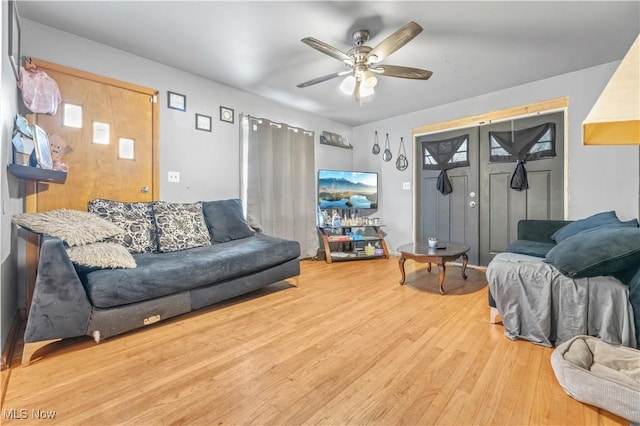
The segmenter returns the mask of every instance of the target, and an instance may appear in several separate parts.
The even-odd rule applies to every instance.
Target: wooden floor
[[[211,425],[217,424],[298,425],[406,424],[413,425],[448,424],[545,425],[628,424],[624,420],[568,397],[555,379],[549,360],[552,350],[523,341],[513,342],[504,337],[502,326],[488,323],[487,288],[483,272],[467,269],[469,281],[462,281],[458,266],[448,266],[444,297],[437,293],[437,268],[428,273],[425,265],[406,261],[407,285],[399,286],[398,258],[328,264],[304,260],[298,289],[284,282],[242,298],[107,340],[97,345],[89,338],[72,339],[46,347],[35,355],[36,361],[26,368],[15,365],[3,372],[2,424],[154,425],[159,424]],[[56,416],[43,423],[37,416]]]

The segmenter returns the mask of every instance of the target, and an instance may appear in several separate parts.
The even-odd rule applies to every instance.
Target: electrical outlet
[[[180,181],[180,172],[174,171],[169,171],[168,174],[168,182],[175,183],[179,183]]]
[[[410,182],[403,182],[403,187],[402,185],[403,190],[409,190],[411,189],[411,185]]]

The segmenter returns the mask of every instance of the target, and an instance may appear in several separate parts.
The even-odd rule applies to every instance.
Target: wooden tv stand
[[[384,225],[350,225],[333,227],[327,226],[319,226],[317,229],[322,241],[325,253],[325,261],[330,264],[335,261],[344,261],[389,258],[389,253],[387,245],[384,238],[385,234],[381,229]],[[369,245],[377,247],[378,251],[367,255],[364,248]],[[350,233],[356,237],[350,236]]]

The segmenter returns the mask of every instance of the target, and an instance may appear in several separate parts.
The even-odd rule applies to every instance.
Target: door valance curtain
[[[422,167],[425,170],[440,170],[436,185],[438,191],[444,195],[451,193],[453,189],[447,174],[447,170],[459,167],[469,166],[468,155],[468,145],[469,135],[465,134],[452,138],[434,141],[422,141],[423,162]]]
[[[541,159],[555,157],[556,153],[555,147],[556,143],[555,123],[548,122],[537,126],[519,130],[489,132],[489,138],[491,146],[489,162],[507,162],[516,161],[516,165],[511,178],[510,186],[512,189],[520,191],[528,189],[528,180],[525,166],[525,162]]]

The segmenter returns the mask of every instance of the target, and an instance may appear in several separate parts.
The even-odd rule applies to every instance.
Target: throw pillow
[[[127,248],[131,253],[142,253],[155,252],[157,248],[156,233],[155,225],[152,207],[152,203],[146,202],[121,202],[102,199],[96,199],[88,202],[88,211],[96,214],[117,225],[123,229],[123,233],[114,237],[110,240],[120,244]]]
[[[137,266],[135,260],[129,251],[123,246],[117,243],[101,242],[68,248],[67,253],[72,262],[85,267],[110,268],[134,268]]]
[[[622,271],[634,265],[640,264],[640,229],[625,227],[600,227],[596,229],[584,231],[567,238],[550,250],[545,257],[545,262],[552,264],[565,275],[576,278],[611,275],[617,272]]]
[[[121,228],[110,222],[94,214],[77,210],[63,209],[52,210],[52,211],[37,213],[23,213],[12,216],[12,222],[35,233],[44,234],[58,238],[62,240],[69,246],[76,246],[101,241],[124,232]]]
[[[155,202],[153,207],[158,239],[158,250],[161,252],[168,252],[186,249],[210,244],[210,238],[204,218],[203,211],[201,203],[185,204],[162,202]]]
[[[230,199],[228,200],[223,200],[203,202],[203,210],[206,221],[211,237],[211,241],[215,243],[220,243],[238,239],[241,239],[253,236],[255,233],[247,223],[244,216],[240,199]]]
[[[609,211],[596,214],[586,218],[574,221],[564,226],[555,232],[551,237],[557,244],[568,238],[580,232],[585,230],[602,226],[615,225],[619,224],[620,222],[614,211]]]

